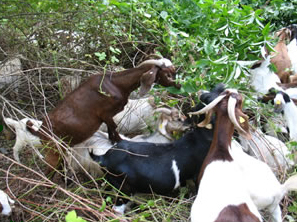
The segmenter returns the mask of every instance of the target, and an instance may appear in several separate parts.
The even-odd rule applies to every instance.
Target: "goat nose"
[[[281,113],[282,109],[282,108],[281,104],[275,104],[274,107],[274,112],[279,113]]]

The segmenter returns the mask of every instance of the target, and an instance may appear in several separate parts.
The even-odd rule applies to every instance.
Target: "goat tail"
[[[287,179],[283,185],[282,183],[282,189],[284,193],[284,194],[288,192],[289,191],[297,191],[297,174],[296,174],[292,176]]]

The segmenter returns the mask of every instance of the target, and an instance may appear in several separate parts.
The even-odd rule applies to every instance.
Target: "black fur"
[[[106,179],[117,188],[127,194],[132,194],[138,192],[149,192],[153,191],[159,194],[167,194],[175,189],[176,179],[172,169],[172,164],[175,160],[179,173],[179,181],[181,186],[185,185],[186,180],[197,178],[204,159],[208,152],[213,136],[213,131],[205,128],[198,128],[195,123],[195,127],[178,140],[171,143],[163,144],[159,144],[143,142],[135,142],[123,140],[117,143],[115,147],[102,156],[96,156],[91,153],[91,157],[101,165],[107,169]],[[201,101],[207,104],[217,97],[226,87],[220,84],[212,92],[201,95]],[[199,104],[194,110],[202,109],[204,104]],[[204,117],[200,116],[199,121],[203,120]]]

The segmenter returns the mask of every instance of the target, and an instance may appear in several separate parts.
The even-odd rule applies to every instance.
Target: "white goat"
[[[255,222],[261,222],[262,218],[251,198],[248,192],[244,176],[236,161],[234,160],[230,150],[232,136],[234,131],[234,126],[242,135],[249,137],[247,116],[241,111],[242,101],[242,97],[234,90],[227,89],[216,99],[201,110],[193,114],[201,114],[206,113],[207,116],[200,126],[205,126],[209,123],[212,113],[216,112],[216,120],[213,139],[208,153],[204,161],[198,180],[200,179],[200,183],[197,196],[191,208],[191,222],[216,222],[220,221]]]
[[[216,165],[217,164],[219,168],[213,169],[212,173],[217,176],[213,181],[210,180],[208,184],[202,184],[206,172],[203,174],[198,194],[191,211],[192,221],[199,221],[194,219],[200,217],[201,210],[207,219],[207,215],[213,214],[213,207],[221,207],[224,202],[237,201],[247,193],[252,200],[258,210],[267,209],[272,216],[272,222],[282,222],[281,211],[279,204],[286,193],[291,190],[297,191],[297,175],[288,178],[284,184],[281,185],[270,168],[267,164],[250,156],[242,151],[242,147],[236,141],[232,141],[229,151],[231,158],[231,160],[221,163],[212,159],[211,164]],[[227,186],[222,187],[225,194],[218,193],[217,189],[222,186],[221,182],[226,183],[231,183],[234,190]],[[207,203],[211,195],[214,195],[216,199],[210,202],[212,205],[209,210],[208,214],[204,204]],[[232,169],[227,167],[229,163],[232,163],[235,170],[227,179],[223,176]],[[255,221],[263,221],[251,203],[248,204],[250,210],[257,216],[258,220]],[[218,136],[225,135],[226,127],[226,123],[220,128]],[[209,195],[203,196],[199,196],[199,192],[202,192],[201,189],[210,191]],[[238,118],[241,126],[248,121],[242,116]],[[224,141],[223,137],[219,139],[215,137],[213,141],[220,141],[215,143],[220,143],[221,148]],[[240,192],[237,199],[232,195],[236,192]],[[226,215],[227,212],[223,210],[219,216]],[[218,199],[221,195],[225,195],[225,200]],[[218,183],[218,178],[221,178],[219,187],[214,184]],[[224,157],[223,152],[222,151],[218,157]],[[205,110],[201,110],[200,113],[206,112]],[[209,153],[215,154],[215,150]],[[225,171],[221,172],[224,166]],[[203,201],[197,199],[201,197]],[[198,220],[201,221],[209,221],[207,220]],[[231,190],[231,194],[227,191]],[[216,190],[216,194],[212,193]],[[233,186],[234,184],[238,184],[234,187]],[[216,188],[211,188],[212,185]],[[210,149],[212,151],[212,145]],[[214,206],[213,203],[217,203]],[[254,221],[250,219],[248,221]],[[241,132],[237,127],[238,131]],[[238,182],[240,179],[241,183]],[[237,111],[236,113],[241,113]]]
[[[256,62],[251,68],[250,72],[251,74],[251,84],[254,89],[258,92],[263,94],[267,94],[271,88],[273,88],[277,90],[282,90],[282,88],[281,87],[277,85],[277,83],[281,83],[280,79],[274,72],[270,70],[269,65],[271,64],[270,60],[270,56],[267,56],[264,60]]]
[[[290,39],[290,43],[287,45],[288,53],[288,54],[290,58],[292,67],[291,66],[294,75],[296,75],[297,73],[297,39],[296,41],[297,35],[297,27],[296,25],[292,25],[287,28],[291,31]],[[295,77],[296,79],[296,76]]]
[[[136,99],[135,100],[129,99],[127,104],[125,105],[124,110],[119,113],[113,117],[114,121],[117,125],[117,129],[119,133],[124,134],[141,133],[146,129],[148,128],[149,122],[152,122],[152,126],[156,122],[154,121],[153,116],[155,108],[154,109],[153,104],[151,96],[150,98],[146,98]],[[107,128],[105,123],[104,123],[100,126],[99,130],[106,132],[107,132]]]
[[[2,212],[1,210],[0,214],[5,215],[7,216],[11,214],[12,210],[12,208],[11,210],[12,205],[16,202],[10,198],[4,191],[0,190],[0,209],[2,209]]]
[[[248,140],[239,135],[240,142],[245,152],[268,164],[276,175],[281,169],[281,172],[285,172],[293,166],[294,162],[288,157],[290,153],[287,147],[283,142],[276,138],[270,135],[266,135],[258,129],[254,132],[251,132],[252,140]]]
[[[33,135],[27,130],[26,125],[27,121],[30,120],[33,124],[34,130],[38,130],[42,124],[42,121],[40,121],[30,118],[24,118],[20,120],[14,120],[10,118],[3,118],[7,126],[12,127],[16,134],[16,140],[15,144],[13,148],[13,155],[15,160],[19,162],[20,162],[19,155],[20,151],[27,145],[30,145],[36,152],[39,157],[43,158],[43,157],[40,153],[35,147],[41,145],[41,141],[40,141],[39,137]]]
[[[296,106],[288,94],[284,92],[278,92],[275,97],[274,99],[275,109],[276,112],[281,112],[282,110],[284,111],[284,115],[286,122],[287,125],[289,129],[290,137],[291,140],[297,141],[297,129],[295,124],[297,124],[297,108]]]
[[[232,141],[231,149],[230,153],[235,162],[237,163],[241,170],[244,180],[247,189],[249,194],[256,206],[258,210],[267,209],[272,217],[272,222],[282,222],[281,209],[279,205],[284,196],[287,192],[292,190],[297,191],[297,174],[289,178],[281,185],[269,166],[265,163],[243,152],[241,145],[235,141]]]

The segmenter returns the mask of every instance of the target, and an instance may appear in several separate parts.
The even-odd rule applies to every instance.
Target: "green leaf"
[[[112,56],[111,58],[111,62],[114,63],[116,63],[120,61],[115,57],[117,56]]]
[[[93,53],[96,55],[94,56],[97,56],[100,62],[101,61],[106,59],[106,53],[104,52],[100,53],[98,52]]]
[[[100,207],[99,212],[103,212],[105,210],[106,206],[106,202],[107,201],[103,200],[101,208]]]
[[[268,22],[262,31],[262,33],[264,36],[268,36],[270,31],[270,22]]]
[[[122,51],[117,48],[115,48],[111,46],[109,48],[112,52],[116,54],[120,54],[121,52]]]
[[[0,125],[0,132],[4,131],[3,130],[3,125]]]
[[[213,48],[210,42],[206,39],[204,41],[204,50],[207,55],[210,55],[212,53],[213,49]]]
[[[206,59],[200,59],[200,60],[196,62],[197,67],[201,68],[205,68],[204,67],[209,65],[210,64],[210,60]]]
[[[75,210],[71,210],[73,211],[68,212],[65,218],[66,222],[87,222],[87,221],[80,217],[79,216],[78,218]]]

